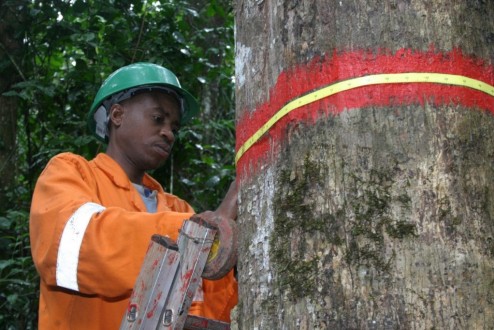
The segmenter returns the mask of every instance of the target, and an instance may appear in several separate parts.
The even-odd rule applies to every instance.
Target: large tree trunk
[[[235,328],[249,329],[494,329],[494,132],[494,78],[493,69],[494,3],[490,1],[451,0],[261,1],[237,0],[236,9],[237,173],[240,184],[239,223],[242,232],[238,265],[240,302],[233,316]],[[339,82],[327,98],[318,96],[318,89]],[[298,107],[297,100],[307,94],[317,100]],[[352,79],[363,76],[372,77],[359,88]],[[377,74],[400,74],[401,83]],[[288,103],[290,110],[279,116],[274,115]],[[410,72],[419,73],[419,79],[413,78]]]

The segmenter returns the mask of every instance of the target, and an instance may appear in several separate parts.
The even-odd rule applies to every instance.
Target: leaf
[[[189,50],[185,48],[181,48],[180,51],[182,54],[189,56],[191,56],[191,54]]]
[[[0,271],[2,271],[9,267],[10,266],[11,266],[15,264],[15,260],[10,259],[8,260],[0,260]]]
[[[195,183],[188,179],[184,178],[183,177],[180,181],[186,185],[188,186],[192,186],[196,184]]]
[[[213,187],[217,185],[220,181],[220,177],[215,175],[216,176],[211,177],[210,179],[206,181],[206,186],[209,187]]]
[[[174,36],[175,41],[176,41],[182,44],[185,44],[185,39],[183,35],[178,31],[174,31],[172,34],[173,38]]]
[[[3,96],[20,96],[20,94],[18,92],[12,90],[2,93]]]

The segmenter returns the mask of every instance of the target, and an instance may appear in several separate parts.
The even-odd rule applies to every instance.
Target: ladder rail
[[[202,280],[201,275],[208,258],[209,252],[213,243],[217,228],[197,217],[192,217],[190,220],[186,221],[182,227],[177,243],[181,256],[179,270],[174,282],[173,288],[163,310],[163,320],[158,329],[163,330],[179,330],[183,329],[193,298]]]
[[[133,290],[126,313],[121,323],[120,330],[143,330],[152,329],[154,324],[158,322],[167,295],[172,287],[174,278],[179,266],[179,259],[178,246],[170,238],[158,235],[153,235],[150,242],[145,258]]]

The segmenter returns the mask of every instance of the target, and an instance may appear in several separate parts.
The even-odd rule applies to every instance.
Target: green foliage
[[[199,211],[215,208],[235,175],[234,162],[234,86],[233,13],[231,0],[172,0],[152,1],[124,0],[120,1],[82,0],[62,1],[21,0],[0,2],[0,10],[11,15],[15,28],[0,30],[0,73],[10,77],[9,86],[0,93],[17,101],[18,126],[14,160],[16,167],[14,185],[0,190],[1,199],[7,201],[0,208],[0,323],[8,329],[25,329],[36,328],[38,279],[30,258],[28,228],[30,199],[36,179],[50,158],[63,151],[73,151],[90,159],[105,147],[87,133],[85,117],[97,90],[106,76],[121,66],[138,61],[149,61],[164,65],[176,73],[184,87],[197,97],[201,103],[203,112],[192,124],[182,129],[171,159],[165,167],[152,173],[166,189],[187,200]],[[22,48],[10,53],[3,43],[7,32]]]
[[[157,171],[153,176],[160,178],[173,177],[173,180],[159,180],[173,183],[173,188],[167,188],[191,203],[197,211],[209,210],[218,205],[219,197],[225,194],[235,174],[235,169],[232,158],[234,150],[234,122],[230,119],[217,119],[219,120],[201,122],[197,120],[191,125],[181,130],[171,159],[165,168]]]
[[[7,329],[34,329],[36,323],[34,318],[37,314],[37,301],[38,277],[31,259],[28,232],[28,212],[9,210],[5,217],[0,217],[0,302],[0,323]]]

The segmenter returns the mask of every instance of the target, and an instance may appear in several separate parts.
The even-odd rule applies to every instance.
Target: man
[[[33,196],[30,219],[30,234],[33,259],[41,278],[39,316],[39,329],[118,329],[127,307],[128,301],[152,235],[156,234],[167,235],[176,240],[182,223],[194,213],[189,204],[175,196],[164,192],[160,184],[145,172],[160,167],[169,156],[175,139],[175,135],[180,126],[198,112],[198,102],[181,87],[175,75],[165,68],[151,63],[136,63],[117,70],[104,81],[89,111],[88,122],[91,131],[100,139],[109,143],[105,153],[98,154],[91,162],[73,153],[63,153],[52,158],[38,179]],[[237,284],[231,272],[218,281],[203,280],[202,292],[198,291],[189,313],[229,322],[229,313],[237,301]],[[236,191],[235,181],[217,211],[202,213],[208,219],[219,217],[236,219]]]

